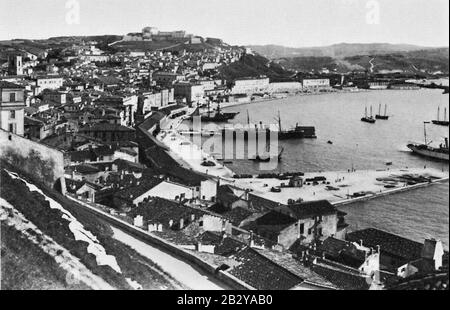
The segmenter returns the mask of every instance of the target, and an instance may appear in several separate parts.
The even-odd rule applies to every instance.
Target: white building
[[[299,82],[279,82],[275,83],[270,83],[269,86],[268,91],[271,93],[275,93],[288,92],[288,93],[301,91],[303,87],[301,83]]]
[[[265,77],[261,78],[247,78],[237,79],[234,81],[234,85],[232,88],[231,93],[234,94],[247,94],[249,95],[257,93],[263,93],[267,91],[269,87],[269,78]]]
[[[52,76],[48,75],[50,76],[45,76],[37,77],[36,80],[36,85],[39,89],[41,93],[44,89],[46,89],[56,90],[63,86],[63,78],[59,76]]]
[[[329,89],[330,87],[330,80],[328,79],[303,79],[303,88],[306,90],[315,91],[313,90]]]
[[[177,97],[181,97],[186,98],[186,102],[190,104],[196,102],[202,102],[204,99],[205,90],[204,89],[204,85],[187,82],[179,82],[175,84],[174,83],[175,95]]]
[[[8,82],[0,81],[0,128],[6,131],[22,136],[24,135],[24,110],[25,106],[24,95],[24,87]]]

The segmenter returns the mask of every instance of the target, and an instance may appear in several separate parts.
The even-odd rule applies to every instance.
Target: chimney
[[[443,263],[442,263],[444,252],[443,246],[441,240],[430,239],[426,239],[424,243],[424,244],[421,255],[422,259],[426,260],[430,262],[433,262],[435,271],[436,270],[438,270],[442,267]]]
[[[183,229],[184,227],[184,220],[185,219],[181,218],[179,224],[180,227],[178,228]]]

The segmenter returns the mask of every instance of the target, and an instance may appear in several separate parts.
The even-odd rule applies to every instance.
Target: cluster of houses
[[[426,240],[423,245],[373,228],[349,233],[344,214],[327,201],[294,202],[286,205],[263,199],[248,190],[238,188],[224,180],[183,167],[155,137],[163,126],[173,118],[186,114],[188,107],[210,98],[271,92],[296,92],[304,89],[325,90],[330,87],[329,80],[308,80],[301,83],[271,83],[267,77],[261,77],[224,81],[200,74],[239,58],[243,51],[235,48],[176,53],[157,51],[140,53],[132,52],[106,53],[90,44],[67,47],[62,51],[64,62],[70,61],[71,66],[58,66],[59,62],[48,58],[48,54],[15,50],[9,57],[5,67],[6,74],[0,77],[0,128],[64,151],[65,186],[68,194],[88,203],[108,209],[111,213],[126,219],[135,226],[161,236],[207,260],[222,261],[221,268],[257,289],[363,289],[393,286],[401,280],[448,269],[448,256],[439,240]],[[185,32],[163,33],[146,27],[141,40],[160,40],[162,36],[185,38]],[[134,41],[138,37],[131,34],[124,39]]]

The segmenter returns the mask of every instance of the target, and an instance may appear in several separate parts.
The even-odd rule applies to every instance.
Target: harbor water
[[[275,123],[276,113],[280,111],[283,128],[289,128],[297,124],[316,127],[317,139],[280,141],[279,145],[284,148],[282,161],[274,172],[293,171],[313,172],[324,171],[346,171],[352,167],[357,170],[376,169],[387,169],[386,163],[392,162],[392,168],[415,167],[432,167],[448,171],[448,163],[430,160],[412,154],[405,146],[410,142],[423,142],[424,138],[423,122],[436,119],[439,106],[442,120],[444,108],[449,112],[449,95],[443,95],[441,90],[420,89],[422,90],[390,90],[353,93],[337,93],[318,95],[289,97],[284,99],[229,107],[226,111],[241,112],[231,123],[238,124],[247,124],[247,110],[252,123]],[[348,221],[353,229],[374,227],[395,233],[422,242],[427,236],[441,239],[448,250],[449,242],[449,184],[445,183],[353,204],[341,208],[348,213]],[[372,106],[374,116],[378,111],[380,103],[382,114],[386,103],[389,120],[379,120],[374,124],[365,123],[360,121],[366,107]],[[226,165],[237,173],[259,173],[257,164],[248,160],[233,160]],[[427,140],[438,146],[448,134],[448,128],[429,124],[427,128]]]

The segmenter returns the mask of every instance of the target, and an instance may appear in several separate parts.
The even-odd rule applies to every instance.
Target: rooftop
[[[253,249],[247,247],[232,257],[241,263],[228,272],[247,283],[258,290],[288,290],[303,282],[303,279],[276,264],[269,259],[263,256]]]
[[[20,85],[16,84],[6,81],[1,81],[0,79],[0,88],[3,89],[24,89],[24,87]]]
[[[121,198],[125,200],[129,200],[131,201],[140,196],[144,194],[165,180],[157,178],[146,178],[142,180],[142,181],[139,185],[127,188],[116,193],[114,196]]]
[[[116,124],[104,123],[99,123],[97,124],[90,125],[80,128],[79,130],[80,132],[99,131],[115,131],[128,132],[132,132],[135,130],[121,125]]]
[[[333,214],[337,214],[337,210],[329,201],[325,200],[321,200],[315,201],[304,202],[297,204],[288,205],[287,208],[290,212],[292,217],[298,219],[302,219],[309,218],[313,216],[326,215]],[[286,207],[282,207],[283,209]]]
[[[423,244],[380,230],[373,228],[370,228],[361,230],[350,233],[347,236],[347,240],[358,243],[362,240],[364,246],[375,248],[380,245],[381,253],[384,253],[405,259],[407,261],[412,261],[420,258],[423,246]]]

